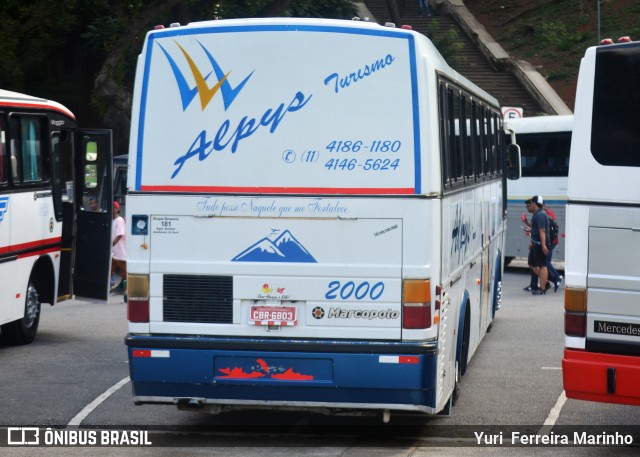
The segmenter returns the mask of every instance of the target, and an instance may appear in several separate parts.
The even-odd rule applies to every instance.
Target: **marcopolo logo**
[[[195,97],[199,96],[201,108],[203,112],[217,92],[221,93],[225,111],[229,108],[237,96],[242,90],[253,74],[253,71],[240,82],[237,86],[233,87],[229,81],[230,71],[225,72],[214,57],[204,45],[196,40],[210,63],[211,69],[207,68],[203,71],[195,62],[191,54],[177,42],[176,43],[188,65],[195,87],[193,87],[187,82],[187,78],[174,58],[163,46],[157,43],[169,62],[175,78],[181,97],[183,112],[187,109]]]
[[[313,318],[318,320],[323,318],[325,316],[325,312],[323,308],[319,306],[314,308],[313,307],[312,314]]]
[[[400,311],[390,309],[382,310],[353,310],[341,308],[330,308],[327,318],[332,319],[363,319],[367,320],[380,319],[398,319],[400,316]]]

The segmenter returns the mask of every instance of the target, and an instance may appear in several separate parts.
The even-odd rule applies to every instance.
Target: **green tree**
[[[351,0],[220,0],[213,2],[202,0],[69,0],[61,1],[35,0],[27,2],[19,0],[0,0],[0,16],[2,20],[0,31],[0,87],[58,101],[70,108],[78,118],[81,126],[97,126],[114,129],[115,154],[127,152],[133,82],[136,62],[146,33],[158,24],[183,23],[206,20],[234,18],[286,16],[305,17],[350,18],[355,14]]]

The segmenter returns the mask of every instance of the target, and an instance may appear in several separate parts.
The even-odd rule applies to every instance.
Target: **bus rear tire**
[[[4,342],[10,345],[25,345],[31,343],[35,338],[39,323],[41,308],[41,304],[37,287],[33,279],[29,279],[25,300],[25,310],[24,317],[16,321],[6,324],[1,327],[1,335]]]
[[[460,366],[458,362],[456,360],[456,377],[454,387],[452,394],[452,405],[455,405],[460,396],[461,392],[460,387],[460,380],[461,376],[460,371]]]

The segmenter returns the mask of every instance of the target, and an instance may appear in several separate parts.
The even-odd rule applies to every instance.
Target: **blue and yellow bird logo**
[[[254,73],[253,71],[234,87],[229,81],[231,71],[225,72],[210,52],[203,44],[196,40],[199,45],[206,56],[211,65],[211,70],[204,72],[198,66],[192,57],[183,46],[176,42],[177,45],[188,65],[192,78],[196,85],[192,87],[187,81],[187,78],[176,61],[166,49],[158,43],[158,45],[168,60],[174,75],[180,94],[182,103],[183,111],[187,109],[197,95],[199,96],[201,109],[204,111],[216,94],[220,91],[223,102],[225,111],[229,108]],[[208,81],[213,75],[216,82],[211,85]]]

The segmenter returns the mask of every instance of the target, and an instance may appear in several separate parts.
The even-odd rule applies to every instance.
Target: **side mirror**
[[[522,174],[521,163],[521,154],[520,147],[516,144],[509,144],[507,147],[507,152],[506,156],[507,164],[507,178],[510,180],[516,180],[520,179]]]

